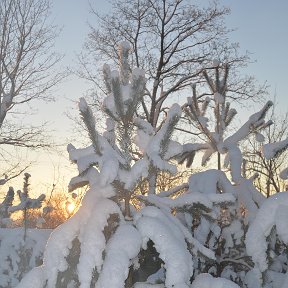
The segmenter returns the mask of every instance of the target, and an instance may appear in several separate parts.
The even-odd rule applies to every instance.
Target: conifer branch
[[[92,142],[93,147],[95,151],[95,153],[101,156],[102,155],[100,141],[98,132],[96,131],[95,124],[96,126],[95,119],[93,113],[91,109],[87,104],[87,103],[84,98],[81,98],[79,104],[80,114],[85,125],[87,129],[89,136],[89,137]]]

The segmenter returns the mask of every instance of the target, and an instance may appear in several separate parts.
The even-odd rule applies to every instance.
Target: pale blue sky
[[[288,0],[272,0],[220,0],[219,3],[231,8],[231,15],[226,18],[227,27],[237,29],[231,33],[231,41],[240,43],[242,51],[248,50],[253,53],[252,58],[258,61],[248,66],[247,73],[254,75],[261,82],[267,80],[271,87],[271,98],[276,90],[279,109],[283,113],[288,111],[287,91],[286,91],[288,59],[287,54],[288,39],[287,35],[288,23]],[[88,31],[87,20],[93,21],[89,12],[89,5],[87,0],[54,0],[52,18],[56,24],[63,28],[55,48],[66,55],[62,65],[76,65],[76,58],[75,54],[80,52]],[[55,134],[62,142],[66,141],[66,135],[71,135],[72,122],[65,116],[65,112],[72,107],[76,108],[75,101],[85,94],[86,86],[84,82],[73,78],[59,87],[55,97],[57,102],[39,105],[39,114],[43,120],[51,122],[51,128],[55,130]],[[52,185],[53,177],[60,178],[59,183],[65,187],[70,179],[70,165],[68,161],[68,155],[64,150],[61,156],[51,156],[47,153],[33,154],[33,159],[39,163],[30,170],[34,180],[34,186],[42,187],[42,193],[45,188],[42,184]],[[110,8],[106,0],[90,0],[100,12]]]
[[[287,80],[286,68],[288,63],[288,58],[286,54],[288,43],[288,1],[284,0],[270,1],[272,0],[220,0],[219,3],[231,8],[231,13],[226,19],[227,27],[237,30],[231,33],[231,41],[239,42],[242,50],[247,50],[252,53],[252,59],[258,61],[248,66],[247,73],[255,75],[259,81],[267,81],[271,85],[272,93],[276,90],[279,102],[284,105],[287,104],[286,98],[285,83]],[[54,6],[53,13],[56,23],[63,28],[62,34],[57,43],[57,48],[66,54],[65,63],[70,64],[75,60],[75,53],[80,51],[88,31],[87,24],[89,17],[91,22],[95,24],[94,18],[89,15],[89,5],[87,0],[54,0]],[[99,11],[106,11],[109,7],[108,1],[98,0],[90,0]],[[208,2],[202,0],[203,3]]]
[[[287,113],[288,107],[286,83],[288,79],[287,75],[288,59],[287,55],[288,37],[288,1],[284,0],[271,1],[267,0],[255,0],[251,1],[247,0],[222,0],[219,2],[231,8],[231,15],[227,17],[227,26],[238,29],[231,34],[231,39],[236,42],[239,42],[242,49],[253,53],[252,58],[256,60],[256,63],[249,65],[247,72],[254,75],[259,81],[263,81],[267,80],[270,86],[271,97],[276,90],[279,109]]]

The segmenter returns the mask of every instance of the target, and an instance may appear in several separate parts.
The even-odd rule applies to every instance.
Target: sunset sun
[[[75,209],[75,203],[71,202],[68,202],[66,206],[66,211],[67,209],[68,214],[72,214]]]

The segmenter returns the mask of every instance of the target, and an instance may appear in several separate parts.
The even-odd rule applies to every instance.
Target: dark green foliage
[[[79,282],[77,272],[77,265],[79,262],[80,255],[81,251],[81,247],[80,242],[77,237],[72,241],[72,245],[69,254],[66,258],[67,262],[69,264],[66,270],[62,272],[59,271],[57,278],[56,288],[67,288],[69,283],[74,282],[78,288],[80,284]]]
[[[145,282],[150,275],[154,274],[161,268],[164,263],[159,257],[159,254],[155,248],[152,240],[149,240],[147,244],[147,248],[145,249],[141,249],[141,250],[137,258],[138,262],[136,268],[132,265],[130,268],[128,277],[125,284],[125,288],[131,288],[137,282]]]

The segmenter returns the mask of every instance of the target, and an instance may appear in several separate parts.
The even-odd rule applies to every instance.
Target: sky
[[[219,3],[231,8],[231,13],[226,19],[227,27],[236,30],[230,34],[230,39],[234,42],[239,42],[242,51],[248,50],[255,61],[246,69],[247,73],[253,75],[261,82],[267,81],[270,86],[270,94],[272,99],[277,94],[277,110],[283,113],[288,112],[288,105],[286,87],[288,60],[287,53],[288,39],[287,35],[288,19],[288,1],[284,0],[271,1],[267,0],[220,0]],[[76,54],[80,52],[82,48],[89,29],[87,22],[97,25],[89,11],[89,4],[87,0],[53,0],[53,8],[51,18],[54,23],[61,28],[61,32],[54,48],[65,55],[62,63],[62,67],[77,65]],[[55,102],[37,104],[38,111],[33,121],[44,120],[50,122],[50,127],[58,141],[66,145],[78,135],[72,133],[74,124],[66,115],[67,111],[75,111],[77,106],[77,100],[86,93],[87,83],[74,77],[70,77],[54,91]],[[31,158],[36,164],[31,167],[32,187],[42,193],[48,192],[54,182],[65,191],[73,172],[73,165],[69,163],[66,148],[61,148],[60,154],[53,155],[49,152],[32,153]],[[108,1],[98,0],[90,0],[99,12],[108,12],[110,6]],[[250,107],[252,113],[255,107]]]
[[[227,18],[227,26],[237,30],[230,35],[232,40],[240,43],[241,49],[246,50],[252,53],[252,59],[257,61],[253,64],[249,65],[247,72],[255,76],[260,81],[267,81],[270,86],[270,93],[272,98],[276,92],[278,107],[284,114],[288,109],[288,96],[286,86],[288,61],[287,52],[288,40],[287,35],[288,19],[287,15],[288,7],[288,2],[284,0],[271,1],[267,0],[252,0],[254,1],[244,0],[240,1],[234,0],[222,0],[219,2],[231,8],[231,14]]]

